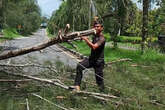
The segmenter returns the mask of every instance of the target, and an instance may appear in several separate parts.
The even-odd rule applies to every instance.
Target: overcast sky
[[[53,11],[58,9],[61,3],[61,0],[37,0],[39,5],[41,9],[42,15],[45,16],[49,16],[50,17]]]
[[[50,17],[53,11],[58,9],[61,3],[62,3],[61,0],[38,0],[38,3],[41,9],[43,17],[44,16],[49,16]],[[137,3],[137,4],[138,8],[142,9],[142,4],[136,2],[138,1],[136,0],[132,0],[133,2]],[[151,6],[154,7],[156,6]]]

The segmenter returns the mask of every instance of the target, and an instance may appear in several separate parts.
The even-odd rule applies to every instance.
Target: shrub
[[[3,30],[4,37],[8,39],[12,39],[18,37],[19,35],[17,31],[15,30],[17,29],[12,28],[8,28]]]

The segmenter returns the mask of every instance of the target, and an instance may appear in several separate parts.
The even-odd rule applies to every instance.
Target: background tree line
[[[54,33],[59,29],[64,27],[67,23],[71,24],[71,28],[74,30],[81,30],[88,29],[91,24],[92,18],[96,15],[100,17],[103,22],[105,28],[104,33],[109,33],[113,40],[115,45],[115,39],[116,41],[118,35],[133,36],[142,36],[146,41],[147,36],[156,37],[157,37],[161,30],[160,31],[160,26],[165,20],[165,5],[165,1],[161,0],[139,0],[143,5],[143,10],[137,8],[137,5],[130,0],[79,0],[80,1],[74,0],[64,0],[62,4],[59,9],[55,11],[50,19],[48,26],[49,32],[53,34]],[[156,3],[158,7],[151,10],[152,4]],[[95,9],[94,11],[90,5],[94,5]],[[90,14],[93,17],[89,17]],[[91,1],[92,1],[93,4],[91,4]],[[93,15],[90,13],[94,13]],[[97,11],[97,13],[94,12]]]
[[[20,33],[24,35],[29,34],[34,31],[38,29],[40,25],[41,19],[41,14],[40,9],[37,3],[37,0],[0,0],[0,28],[7,29],[15,29],[20,32]]]

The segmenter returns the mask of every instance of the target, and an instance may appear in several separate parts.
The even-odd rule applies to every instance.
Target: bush
[[[17,31],[15,30],[17,29],[11,28],[6,28],[8,29],[4,29],[3,32],[5,38],[8,39],[12,39],[18,37],[19,37],[19,35]]]
[[[107,42],[111,41],[111,38],[109,33],[105,33],[104,36]]]

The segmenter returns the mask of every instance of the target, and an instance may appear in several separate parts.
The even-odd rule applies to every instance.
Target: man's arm
[[[103,40],[99,41],[94,44],[89,40],[87,36],[82,36],[84,37],[80,37],[88,44],[88,46],[94,50],[98,48],[102,43]]]
[[[94,50],[99,47],[97,43],[93,44],[88,38],[89,37],[84,36],[82,37],[81,37],[88,45],[88,46]]]

